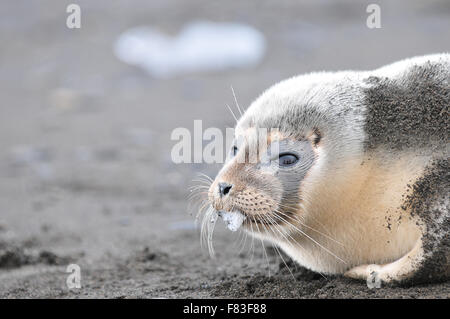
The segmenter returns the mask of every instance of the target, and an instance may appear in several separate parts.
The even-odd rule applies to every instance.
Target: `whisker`
[[[209,176],[206,174],[200,172],[198,173],[201,177],[202,176],[206,178],[211,182],[213,182],[213,179]]]
[[[277,213],[281,214],[287,218],[288,219],[292,219],[298,222],[303,226],[325,237],[342,246],[344,246],[344,244],[338,241],[332,237],[323,233],[316,229],[310,226],[303,222],[296,216],[291,216],[280,211],[276,210]]]
[[[205,179],[201,180],[203,179],[193,179],[192,182],[196,182],[206,185],[211,185],[211,182]]]
[[[284,232],[283,228],[279,229],[278,227],[279,225],[272,219],[270,215],[267,215],[267,216],[272,222],[275,229],[281,234],[288,244],[292,246],[293,247],[297,245],[302,249],[302,251],[306,253],[312,258],[312,254],[310,253],[301,246],[289,233],[285,232]],[[323,278],[327,279],[327,278],[322,272],[318,272]],[[285,236],[287,236],[291,239],[289,239]]]
[[[270,271],[270,265],[267,253],[262,239],[260,239],[261,244],[263,249],[263,252],[267,262],[267,266],[269,274],[269,278],[271,276]],[[257,222],[256,225],[256,226],[259,233],[260,233],[259,227]],[[264,223],[261,225],[264,226],[265,229]]]
[[[248,236],[248,232],[246,231],[242,231],[244,234],[244,241],[242,245],[240,250],[239,250],[238,254],[241,254],[246,245]]]
[[[234,118],[237,124],[238,120],[234,113],[231,109],[229,105],[227,103],[226,105],[227,107],[231,113]]]
[[[256,237],[252,236],[251,239],[252,239],[251,242],[251,258],[249,264],[252,264],[253,260],[255,247],[254,244],[254,238]],[[251,233],[254,234],[253,225],[253,223],[250,223],[251,229]]]
[[[313,242],[337,259],[346,264],[347,262],[343,260],[343,259],[336,255],[328,249],[319,243],[314,239],[303,231],[294,225],[287,221],[285,219],[278,215],[275,215],[273,216],[283,221],[294,228]],[[280,213],[279,211],[278,213]]]
[[[307,217],[310,218],[321,227],[322,227],[325,232],[329,234],[328,235],[316,229],[311,227],[311,226],[306,225],[306,223],[302,223],[305,227],[309,228],[314,231],[317,232],[326,237],[343,246],[345,246],[344,245],[332,237],[331,236],[331,232],[318,220],[312,216]],[[291,211],[295,211],[299,208],[295,207],[291,207],[280,203],[278,205],[286,210]],[[298,205],[305,211],[306,211],[306,209],[301,201]],[[304,216],[298,216],[296,215],[295,217],[297,221],[301,222],[299,218]],[[307,200],[303,199],[301,200],[305,201]]]
[[[235,102],[237,108],[241,116],[243,115],[243,113],[238,103],[234,89],[232,85],[230,85],[232,92]]]
[[[273,249],[274,247],[280,257],[283,263],[288,270],[290,274],[294,280],[294,281],[298,281],[297,280],[294,275],[290,268],[287,264],[282,255],[279,249],[276,245],[273,245]],[[278,238],[277,237],[276,233],[275,233],[272,228],[272,232],[276,238]],[[283,235],[278,229],[277,230],[281,235]]]

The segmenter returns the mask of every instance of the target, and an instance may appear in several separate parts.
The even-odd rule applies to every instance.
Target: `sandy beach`
[[[261,242],[247,240],[243,248],[241,244],[242,234],[228,231],[223,223],[218,223],[214,238],[215,258],[210,257],[206,248],[200,246],[200,231],[188,206],[189,188],[200,172],[213,177],[221,166],[216,164],[174,164],[171,158],[171,132],[178,127],[193,128],[194,120],[202,119],[203,127],[233,128],[234,120],[225,104],[235,104],[230,85],[234,88],[240,105],[246,107],[269,86],[285,78],[312,71],[359,70],[372,69],[406,57],[450,51],[450,1],[380,1],[383,26],[379,29],[366,28],[367,2],[341,1],[260,1],[256,4],[247,0],[234,3],[211,1],[156,0],[110,1],[75,1],[82,9],[81,29],[68,29],[66,7],[71,1],[39,1],[30,2],[3,1],[0,5],[0,36],[3,41],[0,53],[0,222],[0,298],[450,298],[450,282],[409,287],[386,287],[370,290],[364,282],[313,273],[296,265],[269,245],[263,249]],[[199,21],[244,23],[260,31],[265,36],[266,48],[263,58],[255,65],[197,72],[193,71],[162,78],[154,76],[143,69],[120,61],[114,53],[114,44],[120,34],[136,26],[152,26],[174,38],[187,23]],[[81,289],[69,289],[66,285],[68,264],[79,264],[81,272]]]

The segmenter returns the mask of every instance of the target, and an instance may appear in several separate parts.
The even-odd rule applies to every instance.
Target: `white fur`
[[[255,236],[274,242],[296,261],[302,265],[313,270],[326,273],[343,273],[353,267],[364,264],[389,263],[399,259],[417,247],[421,231],[413,218],[404,218],[401,223],[392,222],[393,231],[386,226],[388,216],[395,221],[403,213],[394,209],[401,205],[407,184],[411,183],[419,177],[431,157],[416,158],[407,153],[391,154],[385,158],[374,153],[366,154],[363,145],[366,138],[364,128],[366,107],[363,103],[361,88],[367,85],[361,80],[371,75],[382,77],[400,77],[410,66],[423,64],[429,61],[443,61],[449,64],[450,54],[440,54],[413,58],[391,64],[372,71],[347,71],[331,73],[323,72],[297,76],[279,83],[270,88],[254,101],[238,123],[236,130],[237,135],[244,134],[248,127],[262,123],[297,108],[306,114],[311,110],[324,115],[298,123],[297,131],[306,134],[315,126],[322,128],[324,137],[318,149],[318,160],[303,182],[301,191],[304,196],[302,222],[292,227],[285,226],[284,230],[290,234],[296,243],[283,240],[265,232],[261,232]]]

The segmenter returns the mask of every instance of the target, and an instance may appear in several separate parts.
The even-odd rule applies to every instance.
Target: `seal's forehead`
[[[262,139],[266,141],[269,144],[276,141],[281,141],[289,137],[289,135],[279,130],[279,128],[265,128],[252,126],[243,128],[242,126],[236,128],[235,135],[236,139],[240,138],[244,138],[244,140],[248,141],[261,142]]]
[[[332,119],[341,118],[346,115],[346,110],[360,104],[361,95],[360,76],[357,72],[339,72],[335,73],[318,73],[295,77],[281,82],[273,86],[266,91],[253,102],[238,123],[236,130],[239,135],[248,128],[253,127],[277,128],[284,134],[295,134],[298,138],[307,135],[313,128],[325,123]]]

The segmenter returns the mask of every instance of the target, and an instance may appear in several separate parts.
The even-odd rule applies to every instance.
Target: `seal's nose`
[[[231,189],[232,187],[232,185],[224,182],[218,183],[219,193],[221,197],[227,195]]]

